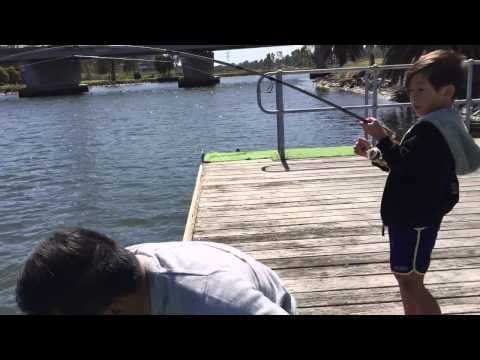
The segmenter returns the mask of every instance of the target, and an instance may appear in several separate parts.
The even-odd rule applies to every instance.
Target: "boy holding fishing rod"
[[[459,186],[457,175],[469,174],[480,167],[480,149],[471,137],[462,121],[453,109],[454,98],[458,93],[464,79],[463,61],[464,57],[452,51],[436,50],[420,57],[406,73],[406,85],[412,106],[418,118],[416,122],[406,133],[399,143],[391,139],[388,133],[375,118],[369,118],[360,123],[365,132],[378,141],[376,148],[372,148],[370,143],[362,138],[358,139],[354,147],[355,154],[372,159],[372,154],[380,155],[385,165],[380,167],[389,172],[384,189],[381,206],[381,218],[388,230],[390,245],[390,266],[398,282],[404,310],[406,315],[421,314],[442,314],[439,305],[424,285],[424,276],[429,267],[431,255],[443,217],[451,211],[459,199]]]

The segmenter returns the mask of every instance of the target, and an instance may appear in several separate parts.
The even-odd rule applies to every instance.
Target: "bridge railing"
[[[266,73],[265,75],[275,76],[278,80],[282,81],[285,76],[296,74],[317,74],[337,72],[358,71],[365,70],[364,79],[364,105],[352,105],[342,106],[346,109],[352,110],[365,109],[364,117],[368,117],[371,109],[371,116],[377,117],[378,108],[390,108],[407,107],[411,106],[411,102],[390,104],[382,103],[378,104],[378,93],[379,85],[381,81],[378,77],[379,73],[384,70],[399,70],[411,68],[412,64],[385,65],[379,65],[375,64],[371,66],[357,67],[350,67],[285,71],[280,70],[273,72]],[[285,109],[283,91],[283,86],[280,82],[275,82],[276,99],[276,109],[267,109],[262,105],[261,86],[264,76],[257,81],[257,101],[258,105],[262,111],[268,114],[276,114],[277,122],[277,148],[281,159],[285,160],[284,114],[293,113],[302,113],[334,110],[336,108],[328,106],[312,108],[292,109]],[[459,105],[466,104],[465,123],[468,129],[470,129],[472,104],[480,103],[480,98],[472,99],[473,73],[474,65],[480,65],[480,60],[469,59],[464,61],[467,68],[467,85],[466,98],[455,100],[454,104],[457,109]],[[369,104],[370,96],[370,83],[372,86],[371,104]]]

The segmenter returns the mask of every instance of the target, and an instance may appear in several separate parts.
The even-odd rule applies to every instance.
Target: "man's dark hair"
[[[28,258],[17,280],[16,297],[17,305],[24,313],[31,314],[95,314],[104,311],[116,298],[132,293],[139,287],[141,280],[141,267],[134,254],[118,245],[115,241],[94,231],[79,228],[54,233],[52,237],[40,242]]]
[[[408,88],[410,82],[414,75],[420,73],[427,77],[427,78],[437,92],[441,87],[452,84],[455,88],[455,93],[454,97],[456,97],[463,88],[465,79],[465,71],[463,64],[464,56],[451,50],[439,49],[421,56],[406,72],[406,87]]]

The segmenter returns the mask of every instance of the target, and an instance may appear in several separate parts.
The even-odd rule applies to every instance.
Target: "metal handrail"
[[[289,113],[304,113],[331,110],[336,108],[328,106],[316,108],[294,109],[284,109],[283,88],[282,82],[276,82],[276,109],[272,110],[264,108],[261,99],[261,83],[266,76],[275,76],[278,80],[282,81],[284,75],[297,74],[316,74],[336,72],[355,71],[365,70],[365,105],[351,105],[342,107],[346,109],[365,109],[365,117],[368,117],[368,111],[372,109],[372,116],[377,118],[377,110],[380,108],[407,107],[411,106],[411,103],[378,104],[378,90],[379,80],[377,77],[378,73],[383,70],[397,70],[410,68],[414,64],[380,65],[374,64],[370,66],[317,69],[310,69],[286,71],[280,70],[266,73],[257,81],[257,104],[262,111],[268,114],[276,114],[277,118],[277,146],[280,157],[284,162],[285,158],[284,129],[284,114]],[[465,126],[470,130],[471,118],[471,110],[472,104],[480,103],[480,98],[472,99],[473,71],[474,65],[480,65],[480,60],[470,59],[463,61],[467,68],[467,88],[466,99],[454,100],[454,107],[466,103]],[[372,104],[368,105],[369,95],[369,76],[373,74]]]

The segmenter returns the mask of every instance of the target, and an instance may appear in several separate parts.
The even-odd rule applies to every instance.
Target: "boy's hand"
[[[370,118],[366,118],[367,122],[360,122],[360,124],[366,133],[368,134],[378,141],[385,137],[389,136],[388,135],[383,127],[379,122],[378,120],[372,117],[368,117]]]
[[[355,142],[354,149],[355,154],[365,157],[367,157],[367,150],[371,148],[372,145],[367,140],[363,138],[360,138]]]

